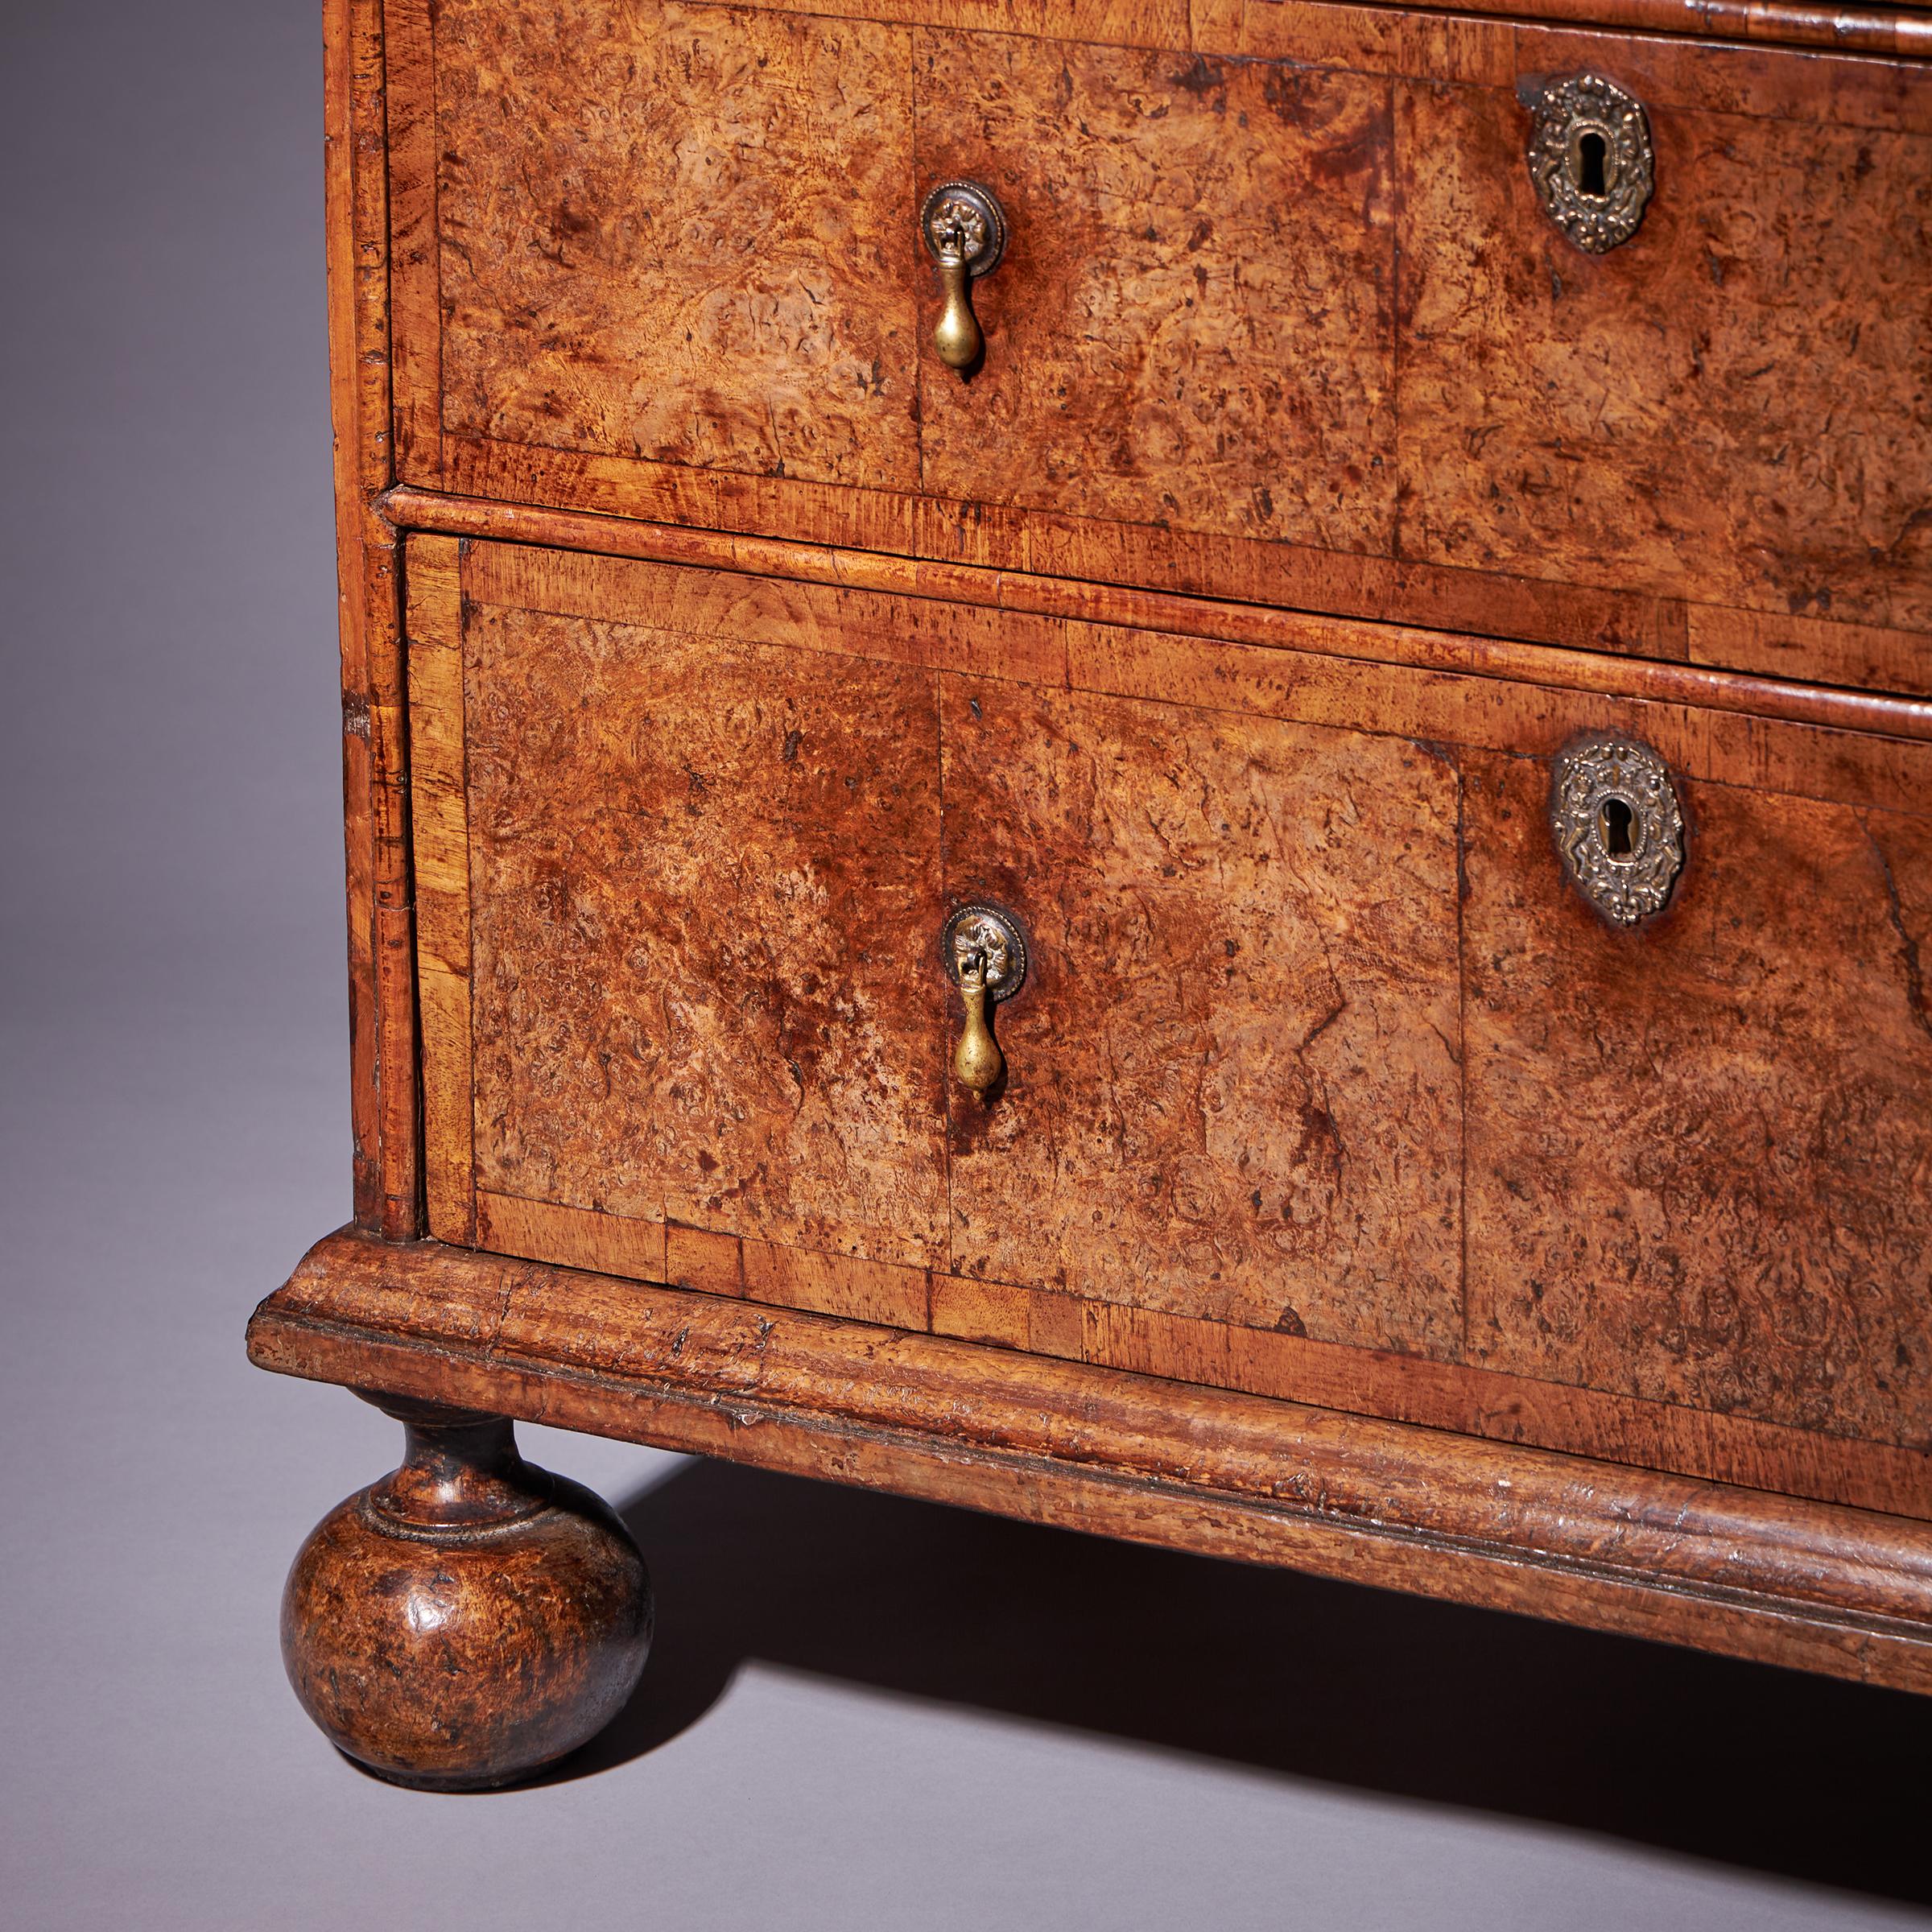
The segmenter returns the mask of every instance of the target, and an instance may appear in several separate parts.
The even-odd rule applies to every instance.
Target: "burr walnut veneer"
[[[1932,1682],[1932,18],[1912,8],[1501,0],[1484,12],[1257,0],[330,0],[329,196],[349,868],[357,1212],[255,1315],[254,1359],[369,1393],[410,1425],[409,1461],[328,1519],[291,1578],[283,1635],[297,1690],[334,1740],[389,1777],[443,1787],[502,1781],[571,1748],[620,1703],[643,1662],[650,1604],[638,1553],[596,1500],[520,1463],[502,1418],[521,1417],[1928,1690]]]

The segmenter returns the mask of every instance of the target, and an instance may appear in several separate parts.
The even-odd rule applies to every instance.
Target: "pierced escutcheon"
[[[1587,72],[1548,82],[1532,103],[1535,123],[1527,157],[1532,180],[1545,213],[1576,246],[1587,253],[1602,254],[1631,238],[1641,223],[1654,184],[1654,155],[1645,112],[1641,102],[1607,78]]]
[[[965,1022],[953,1060],[954,1074],[960,1082],[982,1100],[998,1080],[1005,1064],[989,1022],[991,1006],[1013,996],[1025,978],[1027,962],[1025,945],[1016,923],[1008,914],[980,903],[959,907],[947,922],[942,934],[942,960],[948,977],[959,989],[965,1008]]]
[[[1668,769],[1657,753],[1638,741],[1604,734],[1578,740],[1559,753],[1553,767],[1550,813],[1553,835],[1565,872],[1581,894],[1612,925],[1626,927],[1664,909],[1684,861],[1683,819]]]

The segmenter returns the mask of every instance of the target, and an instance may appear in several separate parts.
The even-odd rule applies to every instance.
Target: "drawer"
[[[1932,745],[1402,665],[1155,634],[823,584],[419,536],[408,547],[411,731],[431,1224],[439,1238],[543,1260],[1914,1513],[1930,1509],[1932,1026],[1921,960],[1932,922]],[[1596,770],[1608,745],[1638,760],[1589,811],[1605,852],[1621,809],[1637,852],[1682,855],[1649,881],[1668,902],[1625,924],[1583,894],[1552,842],[1552,785]],[[1025,975],[992,1012],[1005,1071],[983,1099],[954,1067],[967,1010],[943,961],[947,920],[972,906],[1008,918]]]
[[[1257,8],[1230,44],[1186,50],[923,26],[886,0],[863,20],[759,6],[438,0],[390,0],[397,445],[404,481],[461,493],[1249,599],[1881,689],[1932,691],[1924,634],[1932,630],[1932,89],[1905,64],[1422,18],[1319,6]],[[1634,233],[1601,254],[1580,249],[1546,214],[1525,151],[1547,86],[1597,73],[1637,101],[1654,184]],[[1005,213],[1005,254],[972,288],[985,357],[964,380],[934,353],[941,293],[918,228],[926,190],[955,177],[985,183]]]

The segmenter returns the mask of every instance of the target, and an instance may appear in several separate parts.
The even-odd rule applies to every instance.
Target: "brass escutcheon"
[[[1527,157],[1531,179],[1545,213],[1576,246],[1587,253],[1602,254],[1630,239],[1641,223],[1654,184],[1654,154],[1645,109],[1637,99],[1604,76],[1586,73],[1547,82],[1533,101],[1534,129]]]
[[[1023,982],[1027,966],[1026,947],[1018,927],[1009,914],[985,904],[962,905],[946,922],[941,940],[942,960],[948,977],[960,991],[965,1009],[964,1026],[952,1061],[958,1081],[983,1100],[999,1080],[1005,1064],[990,1026],[990,1006],[1012,997]]]
[[[920,231],[927,248],[939,270],[944,307],[933,339],[938,354],[948,366],[965,373],[980,359],[985,341],[969,299],[968,283],[996,268],[1005,251],[1007,230],[1004,214],[990,190],[975,182],[951,181],[939,184],[929,192],[920,211]]]
[[[1577,890],[1612,926],[1628,927],[1664,909],[1684,862],[1683,820],[1668,769],[1657,751],[1637,741],[1604,733],[1578,739],[1559,753],[1553,768],[1550,809],[1553,836],[1565,871]]]

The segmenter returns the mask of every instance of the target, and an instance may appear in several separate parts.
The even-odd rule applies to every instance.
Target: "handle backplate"
[[[931,189],[922,207],[919,227],[927,247],[935,262],[961,260],[971,278],[978,279],[997,267],[1005,252],[1008,232],[1003,212],[991,191],[977,183],[947,180]]]

